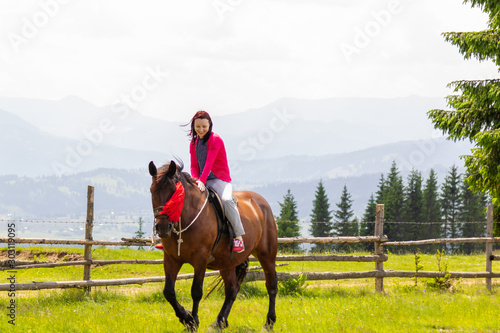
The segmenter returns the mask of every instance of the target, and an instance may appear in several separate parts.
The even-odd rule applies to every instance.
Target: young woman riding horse
[[[276,320],[275,303],[277,292],[277,277],[275,269],[275,260],[277,252],[277,227],[272,211],[267,201],[257,193],[237,190],[234,194],[238,201],[238,206],[234,205],[244,232],[244,247],[232,254],[230,248],[229,237],[222,237],[218,246],[214,247],[218,234],[218,225],[215,209],[211,204],[207,204],[208,198],[207,191],[201,191],[204,187],[200,184],[208,178],[205,172],[210,163],[208,155],[211,147],[207,147],[207,156],[203,172],[197,175],[200,179],[195,179],[183,171],[183,165],[178,166],[172,161],[158,169],[152,161],[149,166],[149,171],[152,177],[151,193],[153,206],[155,213],[155,230],[161,238],[164,254],[165,287],[163,292],[166,299],[172,306],[176,315],[188,330],[196,330],[199,325],[198,310],[203,291],[203,283],[206,269],[219,270],[225,286],[225,301],[212,327],[223,328],[228,326],[227,319],[240,287],[240,283],[244,276],[237,276],[237,269],[246,273],[246,262],[250,254],[257,258],[261,264],[265,274],[266,286],[269,296],[269,307],[264,328],[271,329]],[[178,303],[175,293],[175,283],[178,272],[184,263],[190,263],[194,268],[194,276],[191,291],[193,307],[191,312],[187,311]],[[225,181],[222,198],[226,191],[232,192],[229,182]],[[211,168],[216,177],[221,175],[220,168]],[[200,132],[198,140],[203,138],[208,132]]]

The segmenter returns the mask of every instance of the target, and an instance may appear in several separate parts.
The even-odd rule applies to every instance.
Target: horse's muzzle
[[[162,238],[167,238],[171,236],[173,225],[171,222],[167,221],[161,221],[156,223],[156,231],[159,237]]]

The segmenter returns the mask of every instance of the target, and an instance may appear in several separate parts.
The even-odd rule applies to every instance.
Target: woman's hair
[[[192,145],[195,142],[197,134],[194,127],[194,123],[196,119],[207,119],[209,122],[209,129],[206,135],[205,134],[202,140],[205,142],[209,139],[212,133],[212,129],[213,125],[210,115],[205,111],[198,111],[192,118],[188,124],[184,125],[185,126],[190,125],[190,131],[188,132],[188,136],[190,137]]]

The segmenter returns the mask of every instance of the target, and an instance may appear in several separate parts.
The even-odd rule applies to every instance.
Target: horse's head
[[[178,167],[174,161],[162,166],[158,171],[152,160],[149,165],[149,171],[152,178],[152,182],[150,190],[152,197],[152,201],[155,217],[155,228],[160,238],[165,238],[171,235],[173,224],[179,222],[184,200],[184,189],[178,171]]]

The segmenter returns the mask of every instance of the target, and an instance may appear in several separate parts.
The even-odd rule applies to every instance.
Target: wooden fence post
[[[383,236],[384,211],[384,204],[377,204],[376,208],[375,227],[375,236]],[[375,290],[378,292],[384,292],[383,283],[383,277],[375,277]],[[376,241],[374,244],[374,255],[383,255],[383,247],[381,241]],[[383,272],[383,261],[376,261],[375,270]]]
[[[493,237],[493,205],[488,205],[487,210],[487,230],[486,237]],[[486,243],[486,272],[491,273],[492,273],[492,262],[491,257],[492,253],[493,243]],[[490,277],[486,277],[486,285],[487,289],[491,291],[491,284],[492,282]]]
[[[94,203],[94,187],[88,185],[87,202],[87,215],[85,233],[85,240],[93,240],[92,234],[93,228]],[[84,260],[92,260],[92,245],[88,244],[90,245],[85,245],[84,252]],[[91,270],[91,264],[85,264],[83,274],[83,280],[90,280]],[[86,287],[83,289],[87,292],[90,292],[91,287]]]

